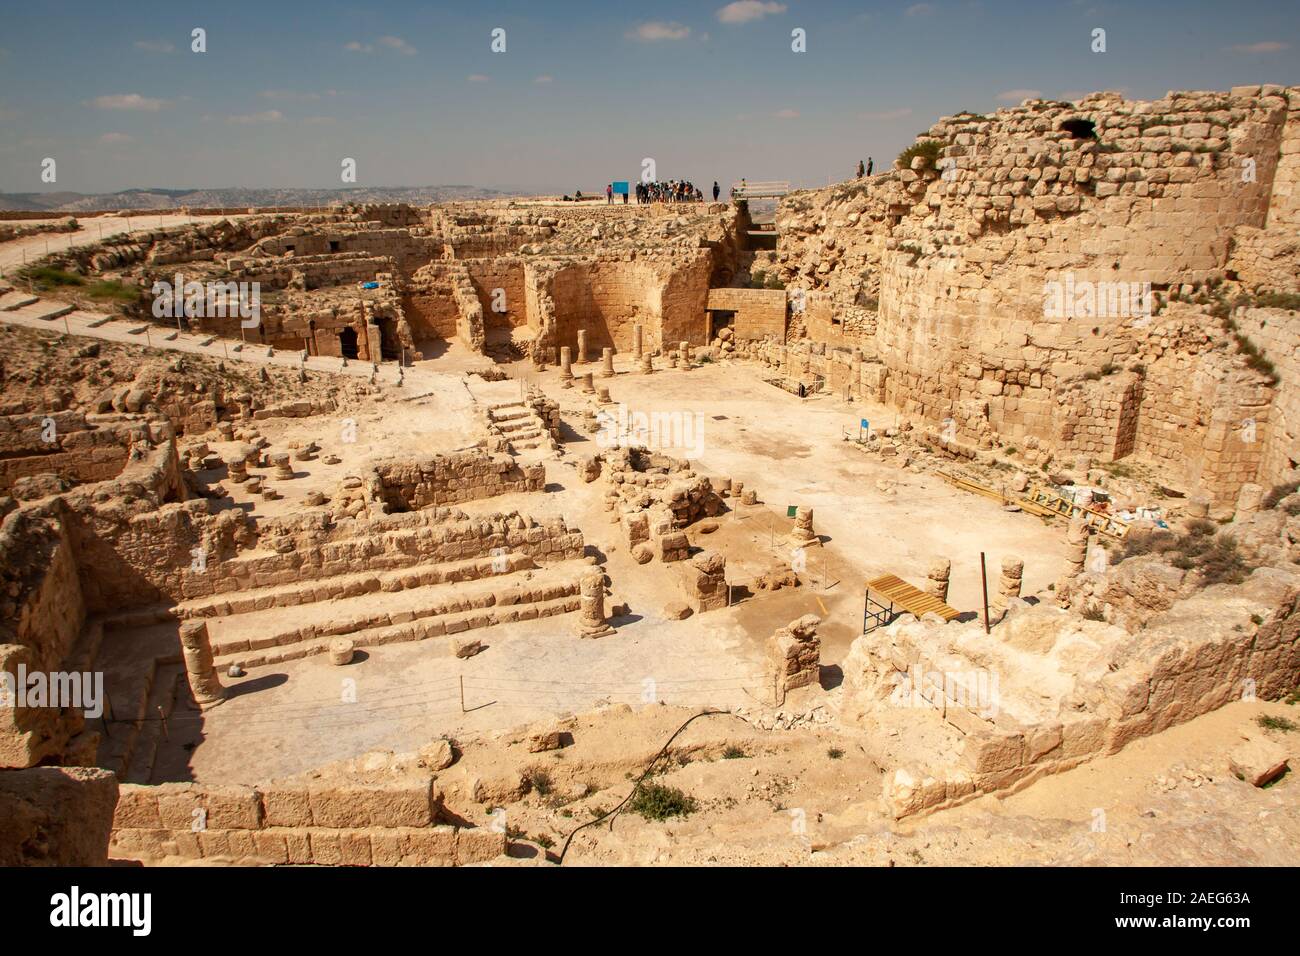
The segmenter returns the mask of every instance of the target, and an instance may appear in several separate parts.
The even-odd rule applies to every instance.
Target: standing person
[[[872,158],[870,156],[868,157],[866,173],[869,177],[872,173],[874,163]]]
[[[713,186],[713,198],[714,202],[718,201],[720,193],[720,187],[718,181],[714,181]]]
[[[613,193],[612,188],[612,183],[607,184],[606,195],[607,193],[607,204],[612,204],[612,197]]]
[[[865,167],[863,161],[859,160],[859,162],[857,165],[857,178],[862,178],[865,171]]]

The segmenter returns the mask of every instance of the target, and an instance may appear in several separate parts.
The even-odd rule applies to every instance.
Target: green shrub
[[[919,141],[904,149],[898,156],[895,164],[901,168],[910,168],[914,158],[921,157],[925,160],[925,167],[933,167],[937,162],[945,145],[940,141],[929,139]]]
[[[830,747],[827,752],[827,756],[831,759],[835,760],[840,759],[844,756],[844,752],[841,748],[835,747]]]
[[[722,754],[723,759],[738,759],[747,757],[748,755],[742,748],[732,745],[728,745],[724,750]]]
[[[627,805],[629,810],[639,814],[648,820],[662,821],[674,816],[685,816],[697,810],[697,801],[677,788],[655,783],[643,783]]]
[[[1259,726],[1267,730],[1274,730],[1284,732],[1292,732],[1300,730],[1300,726],[1288,718],[1270,715],[1262,715],[1257,718],[1257,722]]]
[[[1218,531],[1212,522],[1201,520],[1192,523],[1186,533],[1179,534],[1163,529],[1132,531],[1124,540],[1122,548],[1111,554],[1111,564],[1118,564],[1130,557],[1152,554],[1164,555],[1171,565],[1182,570],[1199,572],[1205,585],[1225,583],[1236,584],[1244,580],[1253,567],[1247,564],[1232,536]]]

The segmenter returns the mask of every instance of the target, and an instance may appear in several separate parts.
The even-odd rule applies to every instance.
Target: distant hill
[[[0,193],[0,210],[67,212],[130,209],[145,210],[180,207],[247,207],[298,206],[339,202],[402,202],[416,204],[472,199],[488,199],[521,194],[516,192],[465,185],[438,185],[418,187],[362,187],[343,189],[260,189],[238,188],[201,189],[130,189],[106,194],[86,194],[71,192],[29,193]]]

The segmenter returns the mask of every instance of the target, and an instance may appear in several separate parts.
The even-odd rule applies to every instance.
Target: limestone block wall
[[[667,273],[667,279],[659,298],[659,313],[660,319],[659,340],[661,347],[676,347],[675,343],[686,341],[693,346],[706,346],[710,340],[706,308],[710,277],[713,270],[713,261],[711,256],[704,252],[687,256]]]
[[[79,581],[76,557],[66,524],[53,515],[21,507],[8,515],[0,527],[0,572],[5,588],[0,625],[0,671],[8,672],[15,688],[20,665],[29,673],[47,674],[74,669],[64,665],[72,658],[86,621],[86,607]],[[0,767],[31,767],[46,758],[62,754],[69,740],[81,731],[84,721],[78,709],[19,707],[7,701],[0,706]]]
[[[466,260],[466,267],[481,307],[486,335],[495,332],[508,334],[510,330],[531,325],[528,309],[528,297],[525,291],[525,265],[523,259],[503,257],[494,259]],[[497,311],[498,301],[504,305],[504,311]]]
[[[232,858],[246,863],[366,866],[452,866],[488,862],[506,852],[506,834],[486,828],[460,827],[442,823],[441,797],[430,777],[372,783],[331,780],[316,783],[274,782],[256,787],[167,784],[156,786],[123,785],[112,821],[111,855],[117,858],[156,860],[171,856],[193,859]]]
[[[74,482],[96,482],[116,476],[123,468],[133,441],[150,436],[149,425],[142,423],[105,423],[101,426],[92,425],[81,412],[68,410],[40,414],[0,415],[0,493],[8,493],[19,478],[51,472]],[[54,439],[46,443],[44,435]]]
[[[103,867],[108,865],[110,836],[119,787],[116,776],[109,771],[86,767],[38,767],[29,769],[0,771],[0,867],[50,866],[67,867]]]
[[[374,466],[380,485],[380,493],[387,504],[396,511],[409,511],[518,492],[541,491],[545,485],[545,468],[541,463],[518,465],[511,455],[469,451],[419,460],[384,460]]]
[[[1293,236],[1300,227],[1300,93],[1293,87],[1287,93],[1288,111],[1279,146],[1280,154],[1273,178],[1272,191],[1265,225],[1267,229],[1283,231],[1289,226]]]
[[[1047,774],[1061,772],[1239,699],[1249,685],[1261,699],[1275,699],[1289,692],[1300,677],[1300,577],[1293,571],[1268,568],[1255,571],[1243,586],[1210,588],[1178,602],[1138,633],[1113,639],[1114,628],[1076,619],[1054,631],[1043,629],[1043,616],[1065,613],[1029,607],[1013,608],[999,640],[1025,649],[1028,633],[1038,650],[1014,667],[1043,674],[1032,682],[1032,693],[1022,700],[1012,684],[1018,677],[1004,666],[992,698],[976,701],[969,676],[999,666],[995,657],[952,662],[938,650],[961,645],[938,634],[952,625],[895,624],[887,637],[857,640],[845,662],[846,712],[850,720],[869,720],[901,704],[928,710],[956,734],[960,763],[943,767],[906,765],[885,779],[884,802],[895,817],[957,804],[984,793],[1022,787]],[[1089,669],[1084,658],[1063,684],[1042,669],[1036,653],[1050,651],[1063,634],[1087,629],[1096,631],[1090,645],[1104,647],[1106,656]],[[1060,694],[1058,712],[1033,712],[1048,694]],[[918,676],[922,684],[900,698],[896,689]],[[1070,702],[1094,701],[1082,711]]]
[[[1255,427],[1254,436],[1261,445],[1258,469],[1254,481],[1267,489],[1283,482],[1287,472],[1300,466],[1300,312],[1269,308],[1249,308],[1236,311],[1234,318],[1241,333],[1255,343],[1274,364],[1277,380],[1275,395],[1267,414],[1267,427]],[[1240,435],[1244,443],[1248,432],[1243,428]],[[1249,416],[1244,415],[1239,422],[1249,422]]]
[[[459,300],[454,294],[449,270],[439,265],[420,269],[406,284],[403,297],[403,311],[417,341],[429,339],[450,339],[456,336],[461,317]]]
[[[744,340],[759,340],[770,337],[778,342],[784,342],[786,334],[787,310],[786,292],[779,290],[731,288],[716,288],[708,290],[706,309],[731,311],[735,313],[732,325],[736,338]]]
[[[962,114],[939,121],[924,138],[939,142],[942,156],[936,169],[921,160],[858,184],[793,195],[781,203],[777,260],[788,287],[829,294],[833,311],[875,313],[874,331],[858,343],[885,366],[883,397],[904,413],[935,424],[952,417],[965,440],[1018,442],[1031,436],[1053,447],[1061,429],[1058,389],[1109,365],[1125,365],[1143,345],[1143,282],[1156,293],[1221,275],[1229,263],[1234,233],[1259,229],[1291,208],[1286,186],[1288,143],[1294,136],[1295,89],[1262,86],[1223,93],[1174,93],[1153,102],[1128,102],[1114,94],[1094,94],[1075,105],[1035,101],[988,116]],[[1096,307],[1054,314],[1045,295],[1050,283],[1068,280],[1098,290]],[[833,342],[847,325],[823,324],[815,307],[800,324],[819,341]],[[1125,435],[1106,440],[1121,455],[1133,423],[1122,415],[1115,424]],[[1161,401],[1145,388],[1138,419]],[[1213,405],[1230,409],[1235,400],[1224,394]]]
[[[227,261],[232,272],[245,266],[245,258],[277,257],[292,267],[300,257],[327,257],[339,254],[391,259],[404,271],[412,272],[436,258],[440,245],[431,237],[414,234],[407,228],[377,228],[363,225],[314,223],[292,227],[275,236],[260,240],[246,253]],[[320,260],[327,264],[333,262],[343,269],[348,259]]]
[[[638,263],[598,262],[576,262],[557,271],[548,289],[555,302],[555,332],[557,347],[568,345],[576,352],[578,329],[586,329],[587,348],[592,355],[599,355],[602,348],[611,347],[617,352],[631,352],[633,324],[643,324],[646,348],[658,348],[662,341],[658,319],[662,293],[662,280],[654,270]]]

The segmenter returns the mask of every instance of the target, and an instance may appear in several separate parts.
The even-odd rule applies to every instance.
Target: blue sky
[[[337,187],[343,157],[356,159],[359,185],[468,184],[556,191],[599,189],[612,178],[637,178],[643,157],[652,157],[661,178],[687,177],[699,184],[780,178],[811,186],[846,177],[869,154],[882,166],[938,117],[965,109],[984,113],[1031,95],[1065,98],[1104,88],[1147,99],[1171,89],[1221,89],[1248,83],[1300,84],[1300,23],[1296,0],[1128,0],[957,0],[916,3],[743,0],[739,3],[493,2],[436,3],[232,2],[216,4],[141,1],[4,3],[0,11],[0,192],[105,191],[134,187]],[[56,158],[58,183],[41,183],[40,162]],[[194,27],[206,29],[207,53],[190,52]],[[506,52],[490,51],[492,29],[506,30]],[[1091,32],[1106,29],[1106,53],[1091,52]],[[791,52],[794,28],[806,30],[807,52]]]

